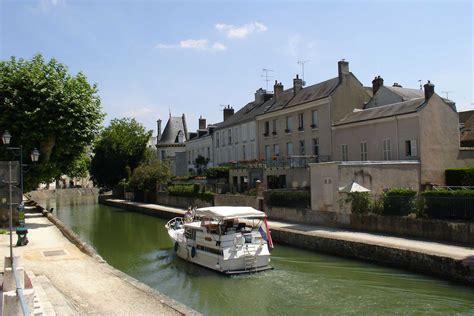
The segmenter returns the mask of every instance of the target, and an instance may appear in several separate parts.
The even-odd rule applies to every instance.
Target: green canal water
[[[383,315],[387,314],[474,315],[474,289],[445,281],[400,270],[278,245],[271,254],[274,270],[256,274],[228,277],[186,262],[174,255],[173,246],[164,228],[165,220],[98,204],[92,198],[73,198],[45,201],[46,207],[54,207],[55,214],[93,247],[109,264],[154,288],[206,315],[307,315],[330,314]]]

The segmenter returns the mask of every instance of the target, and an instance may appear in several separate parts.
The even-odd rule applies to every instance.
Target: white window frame
[[[311,114],[312,114],[312,129],[317,129],[319,126],[319,121],[318,112],[317,110],[313,110]]]
[[[390,138],[388,138],[383,140],[383,159],[386,160],[391,160],[391,142]]]

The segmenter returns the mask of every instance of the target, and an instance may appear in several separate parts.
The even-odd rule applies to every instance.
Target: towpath
[[[20,265],[24,267],[25,271],[34,273],[33,285],[41,287],[42,299],[46,300],[43,310],[47,315],[66,315],[87,314],[110,315],[173,315],[194,314],[193,311],[139,282],[114,269],[105,263],[101,263],[95,259],[83,253],[63,235],[57,227],[39,213],[27,218],[28,237],[30,241],[27,246],[13,248],[14,256],[20,256]],[[9,255],[9,234],[0,235],[0,253],[3,257]],[[0,264],[3,272],[3,260]],[[16,234],[13,241],[16,242]]]

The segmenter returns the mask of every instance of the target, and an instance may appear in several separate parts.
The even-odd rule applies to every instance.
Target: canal
[[[474,290],[468,287],[400,270],[278,245],[271,254],[274,270],[256,274],[228,277],[186,262],[176,257],[164,226],[166,221],[162,219],[125,211],[96,203],[96,197],[77,197],[46,201],[42,204],[48,208],[54,207],[54,214],[92,246],[109,264],[148,285],[206,315],[271,315],[336,314],[403,314],[474,315]]]

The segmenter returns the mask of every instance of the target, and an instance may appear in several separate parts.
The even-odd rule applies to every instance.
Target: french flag
[[[259,228],[259,232],[264,240],[267,242],[268,248],[270,252],[273,248],[273,243],[271,237],[270,231],[268,227],[267,218],[265,217],[263,221],[263,226],[262,224]],[[264,226],[265,226],[265,228],[263,227]]]

